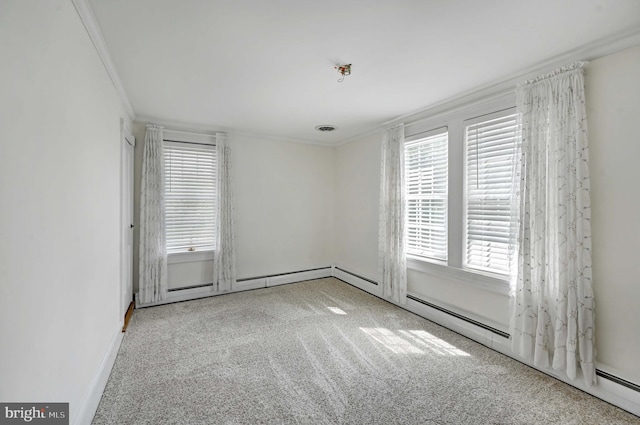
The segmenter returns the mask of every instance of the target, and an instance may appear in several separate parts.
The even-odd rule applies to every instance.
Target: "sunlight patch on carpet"
[[[399,333],[413,341],[416,345],[425,347],[438,354],[445,356],[470,356],[470,355],[445,341],[423,330],[410,330],[408,331],[400,330]]]
[[[396,354],[424,354],[424,351],[414,345],[410,342],[393,333],[391,330],[384,328],[361,328],[359,329]]]
[[[347,313],[341,309],[337,307],[327,307],[332,313],[340,315],[347,315]]]

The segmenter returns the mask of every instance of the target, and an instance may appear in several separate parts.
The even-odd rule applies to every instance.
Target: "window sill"
[[[193,262],[197,262],[213,260],[214,258],[214,251],[194,251],[190,252],[182,252],[172,253],[168,254],[167,259],[168,264],[184,263]]]
[[[407,256],[407,268],[433,276],[456,281],[471,285],[490,292],[505,295],[509,295],[509,282],[508,278],[497,277],[479,272],[456,268],[422,259],[417,257]]]

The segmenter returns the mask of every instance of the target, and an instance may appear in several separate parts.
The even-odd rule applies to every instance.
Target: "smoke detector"
[[[321,132],[331,132],[337,129],[336,128],[336,127],[332,125],[318,125],[320,126],[316,126],[315,129]]]

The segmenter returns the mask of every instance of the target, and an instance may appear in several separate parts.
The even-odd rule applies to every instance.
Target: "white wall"
[[[233,188],[235,197],[237,257],[237,278],[246,278],[330,266],[333,259],[334,163],[334,149],[329,147],[282,142],[243,137],[232,137]]]
[[[640,113],[640,45],[595,61],[589,65],[585,81],[590,144],[592,184],[592,222],[594,287],[596,299],[596,325],[597,357],[601,368],[640,384],[640,316],[638,307],[640,298],[640,187],[640,134],[637,129]]]
[[[237,277],[241,279],[329,266],[333,259],[333,229],[334,147],[329,147],[287,142],[232,134],[230,140],[232,151],[232,186],[234,191],[235,209],[236,261]],[[168,284],[171,289],[189,286],[212,283],[212,261],[186,263],[170,264],[168,268]],[[140,175],[145,129],[143,123],[136,123],[134,127],[137,142],[135,154],[135,222],[139,223],[139,205]],[[138,235],[136,231],[134,243],[135,249],[134,291],[138,289],[137,254]]]
[[[7,402],[51,401],[70,402],[71,422],[75,421],[107,352],[120,327],[119,301],[120,227],[120,100],[70,0],[29,1],[3,0],[0,4],[0,158],[0,340],[0,400]]]
[[[378,266],[377,262],[378,248],[378,223],[381,149],[382,133],[376,133],[359,140],[343,145],[336,148],[335,175],[335,262],[337,266],[367,278],[378,281]]]
[[[594,281],[596,296],[596,336],[598,367],[640,385],[640,364],[637,360],[640,349],[640,318],[636,302],[640,297],[640,222],[639,218],[640,202],[640,166],[636,163],[640,153],[640,141],[636,127],[640,112],[640,46],[593,61],[588,67],[586,85],[592,164],[593,237]],[[377,258],[378,193],[381,132],[338,147],[336,151],[336,265],[378,281]],[[503,330],[508,330],[509,312],[508,297],[462,282],[408,270],[408,289],[434,303]]]

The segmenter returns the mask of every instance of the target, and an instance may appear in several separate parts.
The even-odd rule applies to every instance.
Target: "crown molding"
[[[136,116],[134,111],[112,59],[92,8],[87,0],[71,0],[107,72],[118,94],[130,121],[134,120]]]
[[[204,135],[215,135],[215,133],[222,132],[234,136],[281,142],[313,145],[327,147],[334,147],[336,143],[313,141],[315,140],[301,139],[253,132],[239,128],[235,128],[219,126],[213,127],[202,124],[181,122],[181,121],[163,119],[151,116],[138,114],[134,121],[141,124],[155,124],[163,126],[168,130],[186,133],[190,133]]]
[[[427,106],[399,116],[366,131],[338,142],[334,146],[339,146],[347,144],[401,123],[408,125],[443,114],[448,114],[475,104],[505,96],[514,91],[517,83],[552,71],[575,61],[591,61],[604,57],[633,46],[640,45],[640,29],[636,28],[630,29],[576,48],[533,65],[517,72]]]

